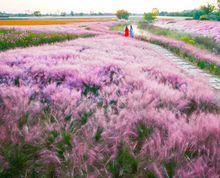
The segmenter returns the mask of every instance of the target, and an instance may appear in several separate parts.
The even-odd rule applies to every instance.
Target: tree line
[[[95,13],[95,12],[86,13],[80,12],[76,12],[72,11],[68,13],[67,12],[51,13],[43,13],[40,11],[35,11],[32,13],[14,13],[0,12],[0,17],[6,18],[7,17],[27,17],[34,16],[38,17],[43,16],[101,16],[105,15],[106,16],[111,16],[115,14],[113,13],[105,13],[99,12]]]
[[[161,16],[175,16],[188,17],[192,18],[196,20],[211,20],[220,21],[220,0],[217,0],[217,4],[216,5],[208,3],[208,4],[200,6],[198,9],[190,10],[185,10],[181,12],[169,12],[163,11],[161,12],[160,13],[158,8],[153,8],[151,12],[145,13],[144,14],[144,19],[149,22],[155,20],[158,15]],[[127,10],[119,10],[116,12],[116,16],[120,19],[128,19],[130,14]]]

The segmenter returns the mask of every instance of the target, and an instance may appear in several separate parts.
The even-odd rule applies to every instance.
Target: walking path
[[[193,65],[189,62],[175,55],[166,49],[157,45],[153,45],[154,49],[159,52],[165,54],[171,61],[175,63],[189,75],[192,76],[202,75],[208,79],[211,87],[219,93],[220,93],[220,80],[219,78],[204,71],[198,68],[194,65]],[[133,27],[136,35],[138,36],[147,37],[150,35],[149,33],[143,30],[137,28],[137,25],[134,25]],[[219,99],[220,101],[220,96]]]

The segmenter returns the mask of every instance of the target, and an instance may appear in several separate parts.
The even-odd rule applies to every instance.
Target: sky
[[[160,9],[160,11],[177,11],[193,9],[199,7],[199,6],[208,2],[212,3],[216,3],[217,0],[0,0],[0,11],[10,12],[14,13],[23,12],[32,12],[39,9],[43,13],[51,13],[58,12],[56,13],[73,11],[76,12],[111,12],[111,13],[116,11],[119,9],[125,9],[132,13],[141,13],[149,11],[153,8],[156,7]]]

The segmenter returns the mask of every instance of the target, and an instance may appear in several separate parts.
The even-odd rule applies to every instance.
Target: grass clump
[[[142,142],[146,139],[150,137],[153,132],[153,127],[149,127],[147,126],[143,123],[138,123],[140,124],[137,124],[138,137],[138,141],[141,142]]]
[[[172,160],[168,160],[170,161],[166,161],[163,163],[164,171],[164,177],[169,178],[170,178],[174,177],[175,173],[175,170],[177,166],[176,161]]]
[[[96,96],[98,96],[99,91],[100,87],[92,84],[91,85],[89,84],[84,84],[83,88],[82,93],[83,96],[87,96],[88,94],[92,94]]]
[[[27,144],[15,145],[17,144],[5,144],[0,146],[0,155],[3,155],[8,164],[7,168],[5,168],[1,169],[1,164],[0,167],[0,177],[9,178],[25,177],[25,175],[28,177],[37,174],[36,170],[35,169],[41,165],[36,164],[38,163],[34,160],[36,159],[38,154],[41,149],[39,145],[39,147]]]
[[[96,142],[100,141],[102,137],[103,128],[99,127],[98,127],[94,138]]]
[[[138,168],[138,162],[135,158],[131,153],[129,149],[126,145],[125,143],[120,143],[118,148],[118,152],[115,160],[113,161],[109,164],[109,170],[114,178],[127,177],[134,177],[134,174],[137,172]]]

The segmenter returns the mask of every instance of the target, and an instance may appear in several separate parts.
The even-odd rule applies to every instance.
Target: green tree
[[[41,16],[41,12],[39,11],[34,11],[33,15],[36,16]]]
[[[73,11],[71,11],[70,14],[72,16],[74,16],[75,15]]]
[[[220,12],[220,0],[217,0],[218,11],[219,10]]]
[[[148,23],[152,23],[156,18],[156,16],[154,14],[150,13],[144,13],[144,20],[148,22]]]
[[[66,12],[61,12],[60,16],[61,15],[62,16],[66,16],[67,15]]]
[[[118,10],[116,13],[117,18],[120,19],[128,19],[130,14],[128,11],[121,9],[123,10]]]
[[[201,9],[206,15],[207,13],[207,15],[211,13],[215,10],[215,6],[212,4],[208,3],[207,5],[204,5],[200,7],[200,11]]]

